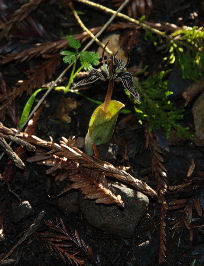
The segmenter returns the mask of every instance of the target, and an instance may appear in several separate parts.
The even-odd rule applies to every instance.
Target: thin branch
[[[170,37],[165,34],[165,33],[153,28],[146,24],[135,19],[131,18],[128,16],[124,14],[118,12],[111,9],[87,0],[76,0],[74,1],[79,2],[93,7],[101,10],[105,12],[106,13],[111,14],[115,14],[117,16],[135,24],[139,25],[144,29],[149,30],[154,33],[167,39],[170,39]]]
[[[18,156],[12,149],[10,146],[3,137],[0,136],[0,145],[3,149],[4,151],[14,163],[18,168],[23,169],[25,168],[25,164],[23,162]]]
[[[90,37],[100,46],[110,55],[112,55],[113,54],[111,50],[107,47],[100,41],[95,36],[84,24],[78,15],[76,11],[73,6],[72,1],[71,3],[70,1],[69,6],[71,9],[78,23],[85,32],[87,32]]]
[[[45,212],[43,211],[41,211],[34,221],[30,226],[24,233],[23,235],[18,241],[4,257],[0,262],[3,261],[8,258],[19,245],[20,245],[29,237],[38,229],[45,215]]]

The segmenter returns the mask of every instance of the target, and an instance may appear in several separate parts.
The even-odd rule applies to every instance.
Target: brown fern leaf
[[[47,61],[42,65],[40,65],[36,66],[34,70],[30,70],[27,75],[28,79],[23,82],[19,87],[15,87],[8,95],[0,95],[0,101],[1,105],[0,109],[1,113],[5,108],[8,108],[8,105],[12,104],[13,100],[22,95],[25,90],[27,94],[31,94],[33,89],[41,87],[46,81],[47,76],[50,80],[54,73],[57,66],[61,61],[60,55],[56,55]]]
[[[48,79],[51,79],[52,76],[55,71],[56,67],[58,66],[61,61],[61,57],[58,55],[56,55],[54,56],[43,64],[44,65],[40,65],[36,66],[34,70],[30,70],[27,75],[28,77],[28,79],[22,83],[20,87],[16,88],[18,96],[22,96],[20,95],[25,91],[28,93],[26,94],[31,94],[33,89],[41,87],[46,81],[46,77],[48,77]]]
[[[152,197],[156,197],[157,193],[150,187],[144,182],[140,180],[135,178],[125,171],[124,170],[120,170],[115,167],[110,163],[101,161],[91,157],[80,150],[76,147],[69,146],[68,142],[69,142],[66,138],[62,137],[62,141],[60,141],[60,144],[45,141],[35,136],[32,136],[24,133],[20,133],[21,137],[31,143],[44,147],[53,149],[49,153],[59,157],[64,158],[69,162],[74,160],[76,162],[82,167],[89,169],[95,169],[99,172],[103,172],[106,177],[111,177],[118,180],[130,185],[140,191]]]
[[[59,51],[67,48],[68,47],[68,43],[66,39],[64,38],[58,41],[57,41],[41,43],[37,43],[34,47],[27,49],[19,53],[15,54],[8,54],[4,57],[1,60],[1,64],[5,64],[13,61],[22,62],[27,61],[40,56],[46,56],[54,53],[54,54],[59,52]],[[111,24],[107,30],[108,31],[114,31],[120,29],[126,29],[128,28],[133,29],[137,29],[138,28],[137,24],[136,26],[129,23],[120,23],[116,24]],[[87,33],[83,32],[72,36],[76,39],[81,40],[82,43],[90,38],[90,37]],[[102,28],[100,27],[94,27],[96,28],[91,28],[90,30],[93,34],[97,34],[97,32]]]
[[[64,193],[74,188],[75,189],[80,189],[85,196],[86,199],[91,199],[95,200],[96,203],[101,203],[109,205],[110,204],[116,204],[120,207],[124,207],[124,203],[122,200],[120,195],[115,195],[111,192],[109,188],[104,186],[105,182],[106,183],[105,179],[105,175],[102,173],[99,174],[101,175],[98,181],[95,178],[96,175],[98,178],[98,171],[94,170],[90,171],[89,169],[89,174],[86,173],[87,169],[80,167],[76,165],[76,167],[78,171],[73,171],[70,175],[69,173],[69,178],[73,183],[70,187],[70,185],[61,193]]]
[[[161,210],[160,219],[160,239],[159,260],[159,264],[165,262],[166,258],[166,218],[168,207],[168,205],[166,201],[165,195],[167,191],[167,179],[166,181],[167,172],[165,167],[163,164],[164,160],[163,157],[163,153],[161,148],[158,143],[156,138],[153,133],[146,133],[147,142],[152,154],[152,172],[155,176],[157,179],[158,203],[159,202]]]
[[[6,38],[8,35],[8,34],[14,25],[15,25],[21,22],[27,17],[29,16],[29,14],[35,10],[43,0],[30,0],[30,2],[23,5],[17,10],[15,12],[12,16],[10,20],[5,23],[0,25],[0,30],[2,30],[2,32],[0,34],[0,39],[5,36]]]
[[[45,172],[49,175],[59,169],[64,169],[67,171],[65,172],[60,171],[56,178],[56,182],[63,181],[68,178],[74,184],[66,186],[60,194],[61,195],[72,189],[80,189],[85,196],[86,199],[93,199],[96,203],[111,204],[116,204],[120,207],[124,207],[124,204],[122,200],[120,195],[116,195],[110,191],[104,173],[96,170],[92,170],[82,167],[79,163],[74,160],[67,160],[67,158],[63,156],[62,152],[55,152],[52,158],[50,157],[53,152],[47,154],[41,152],[32,157],[27,160],[30,162],[37,162],[44,165],[52,167]],[[66,141],[70,142],[73,146],[73,139]]]
[[[87,169],[90,169],[98,171],[100,177],[100,173],[104,173],[105,177],[111,177],[118,180],[123,182],[152,197],[157,197],[157,194],[154,189],[153,189],[144,182],[140,180],[135,178],[125,171],[119,169],[115,167],[111,164],[107,162],[102,161],[92,157],[84,153],[79,149],[69,144],[69,140],[63,137],[59,144],[55,143],[51,140],[52,141],[45,141],[33,135],[29,135],[26,133],[22,132],[17,135],[28,142],[42,147],[50,149],[49,154],[53,154],[53,157],[60,157],[62,162],[67,162],[71,163],[74,161],[78,165]],[[5,132],[13,132],[9,135],[15,135],[17,131],[16,129],[11,129],[11,131],[0,124],[0,132],[4,133]]]
[[[47,243],[48,248],[57,253],[62,259],[65,263],[69,261],[72,266],[73,262],[77,265],[85,265],[85,264],[84,260],[78,258],[77,256],[79,252],[86,256],[86,257],[89,261],[95,265],[96,263],[91,246],[86,243],[85,242],[76,230],[67,230],[62,219],[61,218],[58,222],[58,219],[56,219],[56,224],[49,220],[48,220],[44,223],[53,231],[49,232],[44,232],[38,233],[36,234],[38,238],[46,243]]]
[[[68,45],[68,44],[67,40],[63,39],[62,40],[37,44],[33,47],[23,51],[17,54],[12,54],[8,55],[1,60],[1,63],[4,64],[8,63],[12,61],[22,62],[31,60],[33,58],[41,56],[45,56],[45,54],[53,54],[57,53],[61,50],[66,48]]]
[[[60,140],[61,149],[63,152],[61,153],[61,151],[56,154],[63,154],[68,158],[70,159],[74,158],[77,159],[81,166],[82,166],[89,169],[96,169],[99,171],[104,172],[105,176],[110,176],[134,187],[140,191],[149,195],[152,197],[154,197],[157,195],[155,191],[151,188],[144,182],[133,177],[129,174],[123,170],[120,170],[114,167],[112,164],[98,160],[87,155],[77,148],[76,147],[72,147],[72,148],[67,145],[67,139],[63,137],[62,138],[61,142]],[[55,147],[55,144],[52,146]]]
[[[37,162],[47,166],[51,166],[52,167],[45,172],[48,174],[50,174],[59,169],[66,169],[65,173],[61,171],[56,178],[56,182],[62,181],[68,179],[74,183],[66,187],[60,194],[61,195],[72,189],[80,189],[85,196],[86,199],[93,199],[96,203],[111,204],[116,204],[120,207],[124,207],[124,204],[122,200],[120,195],[116,195],[110,191],[104,174],[96,170],[87,169],[79,165],[78,162],[72,161],[67,161],[67,158],[60,158],[54,154],[52,158],[47,154],[39,153],[34,156],[28,159],[29,162]]]

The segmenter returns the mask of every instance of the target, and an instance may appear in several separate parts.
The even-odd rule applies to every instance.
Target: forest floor
[[[24,150],[16,143],[11,146],[25,164],[24,169],[20,169],[14,165],[8,155],[4,154],[0,161],[0,265],[103,265],[151,266],[156,265],[204,265],[204,231],[203,227],[204,189],[203,185],[204,169],[204,146],[198,146],[191,140],[179,139],[173,130],[168,141],[160,130],[148,134],[146,125],[139,124],[129,97],[125,94],[122,85],[117,85],[112,98],[124,103],[126,109],[131,110],[129,114],[120,113],[112,140],[117,150],[116,154],[113,150],[107,155],[100,150],[100,159],[109,162],[119,169],[123,169],[145,182],[157,192],[159,188],[158,181],[165,187],[165,195],[159,199],[149,197],[148,213],[141,219],[131,238],[125,238],[100,230],[89,224],[80,210],[74,211],[62,207],[63,195],[59,199],[58,195],[63,191],[66,181],[56,183],[56,172],[47,173],[47,167],[32,161],[33,152]],[[6,128],[18,128],[20,116],[29,95],[44,84],[55,80],[65,68],[60,51],[67,49],[66,35],[73,35],[81,41],[83,48],[90,39],[87,35],[82,35],[82,31],[69,8],[68,1],[6,1],[0,0],[1,20],[2,25],[6,25],[0,34],[1,85],[0,90],[1,115],[0,120]],[[98,82],[79,91],[82,95],[52,91],[45,100],[38,114],[33,128],[27,128],[28,132],[48,142],[50,136],[56,144],[62,137],[75,137],[78,147],[83,150],[83,144],[91,115],[97,106],[95,102],[87,99],[87,97],[101,102],[105,99],[106,83]],[[121,37],[116,49],[124,51],[124,58],[130,57],[129,72],[140,71],[145,65],[149,65],[142,79],[146,78],[151,74],[161,70],[163,55],[160,50],[155,48],[150,40],[145,40],[144,31],[139,27],[133,28],[121,18],[116,18],[101,37],[109,38],[114,34]],[[193,0],[186,1],[178,0],[152,0],[153,6],[148,6],[149,1],[145,0],[145,10],[140,6],[136,6],[137,14],[134,13],[134,5],[129,7],[129,11],[125,8],[120,12],[134,16],[138,20],[143,14],[147,15],[145,21],[152,22],[152,28],[157,23],[169,23],[177,26],[202,27],[204,23],[204,2]],[[111,16],[102,11],[73,1],[74,6],[86,27],[93,30],[95,35],[97,27],[103,26]],[[195,133],[192,112],[193,101],[186,106],[181,91],[189,81],[181,81],[176,96],[171,98],[176,106],[185,108],[184,118],[181,123],[190,128],[191,133]],[[155,156],[155,151],[159,163],[165,167],[166,177],[162,182],[154,171]],[[116,10],[115,1],[100,0],[95,2],[112,9]],[[95,43],[88,49],[96,52],[98,48]],[[66,85],[68,73],[62,79],[61,84]],[[37,102],[43,96],[44,90],[37,95]],[[176,75],[172,86],[178,86]],[[158,148],[157,141],[163,144],[163,149]],[[167,30],[172,31],[173,26],[166,26]],[[38,152],[46,147],[41,148],[36,145]],[[30,227],[34,222],[37,227]],[[118,1],[119,5],[124,1]],[[167,205],[162,204],[165,200]]]

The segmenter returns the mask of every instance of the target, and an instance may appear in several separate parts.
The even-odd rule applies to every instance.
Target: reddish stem
[[[104,104],[103,108],[105,113],[109,112],[108,111],[109,104],[112,96],[114,85],[114,80],[112,79],[109,80],[108,88],[106,96],[104,103]]]
[[[111,78],[109,80],[108,88],[106,96],[104,103],[104,104],[103,108],[105,113],[109,112],[108,111],[108,109],[112,95],[114,86],[114,80],[115,79]],[[113,56],[112,58],[111,63],[109,67],[110,78],[111,77],[113,76]]]

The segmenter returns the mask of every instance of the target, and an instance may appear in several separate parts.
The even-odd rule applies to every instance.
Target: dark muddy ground
[[[68,231],[74,235],[75,229],[79,234],[80,238],[92,247],[96,265],[112,265],[130,265],[147,266],[158,265],[160,221],[160,208],[156,199],[150,199],[148,214],[140,222],[132,238],[127,239],[105,233],[89,225],[80,212],[76,213],[64,212],[58,206],[56,197],[62,190],[64,184],[56,184],[54,175],[46,175],[46,167],[25,161],[34,153],[26,152],[22,158],[26,165],[25,170],[19,170],[9,161],[8,157],[4,155],[0,162],[0,222],[3,221],[3,232],[0,236],[0,258],[2,259],[17,242],[39,214],[43,211],[44,215],[42,222],[38,230],[33,233],[14,250],[0,265],[71,265],[68,259],[64,261],[59,254],[48,248],[47,243],[42,241],[39,236],[39,232],[49,232],[48,227],[44,225],[43,220],[52,220],[55,224],[57,219],[62,219]],[[169,151],[164,151],[164,164],[167,170],[167,182],[169,186],[179,185],[185,182],[188,170],[194,159],[195,168],[190,178],[192,185],[187,191],[167,193],[167,202],[177,199],[187,198],[187,204],[192,205],[193,228],[185,227],[185,212],[184,208],[168,211],[166,219],[166,261],[161,265],[204,265],[203,218],[198,215],[195,208],[193,198],[203,200],[203,182],[199,180],[203,179],[204,156],[204,147],[199,147],[189,141],[175,139],[169,147]],[[53,92],[48,97],[41,113],[35,135],[46,140],[50,135],[57,143],[62,136],[73,136],[85,138],[90,116],[97,105],[76,94],[70,94],[65,97],[61,93]],[[119,148],[117,154],[109,155],[109,161],[116,166],[121,165],[128,167],[131,174],[139,177],[155,189],[158,182],[151,172],[151,152],[145,149],[145,130],[143,126],[139,126],[133,114],[126,122],[127,115],[120,114],[114,135],[113,141]],[[82,32],[68,9],[63,10],[63,3],[52,1],[42,1],[38,9],[32,12],[33,16],[46,28],[43,37],[33,33],[30,42],[35,43],[38,38],[42,42],[43,38],[47,41],[56,40],[67,34]],[[203,13],[200,1],[160,1],[154,0],[154,6],[147,20],[156,22],[165,21],[178,24],[203,26]],[[12,88],[17,80],[25,78],[25,70],[31,65],[43,63],[43,59],[38,58],[22,63],[11,62],[3,66],[1,70],[7,83],[7,87]],[[132,50],[131,62],[132,66],[140,61],[141,57],[156,71],[155,67],[160,67],[159,61],[163,56],[155,54],[151,44],[145,43],[141,35],[136,48]],[[89,28],[103,25],[108,19],[107,15],[76,3],[76,10],[83,11],[82,20]],[[103,102],[105,95],[105,84],[98,83],[87,90],[83,90],[84,95]],[[77,104],[70,114],[71,122],[66,124],[58,119],[63,115],[64,109],[60,107],[69,96]],[[127,108],[132,108],[130,102],[120,87],[114,91],[113,98],[125,103]],[[190,104],[186,109],[186,114],[183,123],[193,129],[193,121]],[[27,98],[24,92],[22,96],[15,100],[18,118]],[[21,44],[24,50],[29,43],[18,42],[16,37],[10,33],[9,40],[16,39],[15,45],[21,52]],[[85,261],[85,265],[95,265],[80,249],[79,258]],[[6,127],[17,127],[7,114],[3,122]],[[65,67],[62,61],[52,78],[54,80]],[[8,0],[10,12],[16,10],[20,5]],[[104,6],[114,8],[112,1],[99,1]],[[19,208],[20,202],[28,201],[31,207]],[[184,100],[177,96],[176,103],[179,104]],[[2,41],[2,47],[6,47],[6,41]],[[9,179],[5,180],[4,176],[6,172]],[[126,34],[125,29],[123,31],[118,34]],[[10,49],[10,41],[7,45]]]

